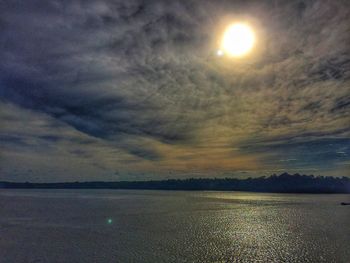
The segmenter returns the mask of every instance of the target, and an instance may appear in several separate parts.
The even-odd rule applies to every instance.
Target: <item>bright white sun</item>
[[[221,48],[224,53],[234,57],[240,57],[245,55],[249,53],[253,47],[255,43],[255,35],[253,30],[247,25],[243,23],[236,23],[229,26],[224,33],[221,44]]]

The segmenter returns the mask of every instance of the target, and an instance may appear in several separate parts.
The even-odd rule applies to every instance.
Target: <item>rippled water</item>
[[[341,201],[350,201],[350,195],[312,195],[270,194],[232,192],[191,192],[157,191],[89,190],[0,190],[0,262],[157,262],[341,262],[350,263],[350,206],[340,206]]]

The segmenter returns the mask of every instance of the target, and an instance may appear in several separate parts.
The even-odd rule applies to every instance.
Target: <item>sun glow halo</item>
[[[253,30],[247,24],[241,23],[236,23],[229,26],[224,33],[221,44],[221,48],[225,54],[235,57],[241,57],[249,53],[253,47],[255,43],[255,35]]]

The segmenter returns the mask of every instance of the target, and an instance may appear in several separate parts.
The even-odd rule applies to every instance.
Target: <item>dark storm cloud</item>
[[[1,1],[0,6],[0,97],[2,101],[53,119],[30,134],[2,134],[13,143],[24,143],[29,136],[31,142],[50,143],[65,148],[67,141],[76,146],[103,149],[105,160],[118,157],[110,148],[121,149],[139,159],[152,162],[167,161],[168,150],[183,147],[197,149],[208,148],[205,158],[226,147],[239,148],[242,154],[272,152],[278,154],[282,152],[285,159],[295,159],[301,145],[288,142],[300,139],[306,147],[317,138],[318,152],[328,152],[328,140],[339,140],[346,144],[349,137],[350,49],[350,9],[347,1],[161,1]],[[259,32],[259,55],[248,63],[237,64],[215,58],[218,26],[224,17],[252,17]],[[21,120],[11,107],[1,119],[14,128]],[[313,166],[329,158],[331,164],[338,158],[333,147],[330,154],[308,159]],[[82,149],[69,149],[74,156],[94,156]],[[55,125],[64,132],[60,135],[55,132]],[[268,156],[263,156],[265,162],[275,162]],[[269,146],[271,141],[279,142],[278,147]],[[79,135],[73,134],[70,128],[77,129]],[[134,160],[119,157],[127,163]],[[194,154],[184,159],[196,159]],[[105,150],[103,143],[110,145]],[[173,158],[181,159],[181,155]]]
[[[85,2],[63,3],[53,2],[42,6],[35,2],[4,2],[2,10],[5,23],[2,42],[4,59],[1,66],[2,76],[2,97],[22,106],[45,112],[92,136],[104,138],[120,134],[139,134],[158,138],[165,141],[186,139],[188,124],[171,125],[179,118],[187,118],[166,113],[161,114],[164,105],[152,101],[152,96],[157,96],[157,87],[146,87],[156,85],[154,82],[163,77],[159,69],[171,76],[174,66],[166,66],[172,62],[161,62],[143,61],[149,59],[163,59],[162,55],[152,54],[152,42],[157,41],[174,41],[173,45],[178,46],[178,40],[186,27],[190,28],[186,19],[179,17],[170,9],[169,14],[164,11],[165,3],[160,5],[160,11],[154,10],[150,4],[147,9],[144,3],[129,3]]]

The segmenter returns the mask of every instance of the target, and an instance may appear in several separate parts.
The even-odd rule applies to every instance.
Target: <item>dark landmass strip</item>
[[[213,179],[175,179],[152,181],[127,181],[105,182],[101,181],[83,182],[42,183],[30,183],[0,182],[0,188],[44,189],[137,189],[160,190],[208,190],[231,191],[275,192],[278,193],[350,193],[350,178],[346,177],[328,177],[308,175],[304,175],[284,173],[280,175],[272,175],[268,177],[264,177],[241,179],[226,178],[222,179],[217,178]]]

